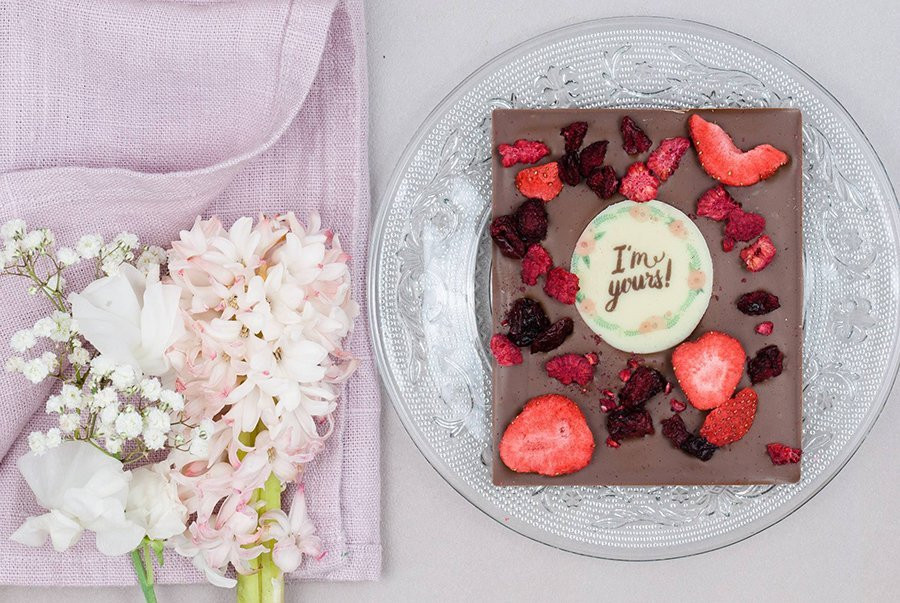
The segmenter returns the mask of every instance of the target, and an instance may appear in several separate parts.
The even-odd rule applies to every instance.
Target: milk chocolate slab
[[[622,384],[617,376],[632,356],[600,342],[573,306],[561,304],[544,293],[541,282],[529,288],[520,279],[520,262],[493,250],[492,291],[494,333],[507,331],[502,322],[511,303],[522,295],[540,301],[552,322],[566,316],[573,318],[576,330],[561,347],[547,354],[523,351],[524,362],[519,366],[493,368],[493,482],[498,485],[660,485],[773,484],[799,481],[800,465],[773,466],[765,451],[766,443],[779,442],[798,447],[801,439],[802,269],[801,113],[794,109],[626,110],[613,109],[563,110],[496,110],[493,114],[493,216],[511,213],[524,199],[515,188],[515,175],[524,165],[502,168],[495,146],[522,138],[540,140],[549,146],[552,154],[540,163],[561,158],[565,144],[558,130],[575,120],[589,123],[585,145],[597,140],[609,140],[605,163],[613,166],[620,178],[633,161],[646,160],[648,153],[633,158],[623,151],[619,123],[625,114],[634,118],[656,145],[664,138],[688,135],[688,118],[693,112],[722,126],[743,150],[767,142],[789,154],[790,162],[770,178],[750,187],[729,187],[729,191],[746,210],[761,213],[767,220],[766,232],[778,248],[776,259],[760,273],[747,272],[738,254],[746,244],[739,242],[731,253],[722,252],[723,224],[704,218],[694,219],[711,249],[715,275],[711,304],[690,339],[710,330],[722,331],[740,340],[750,358],[765,345],[776,344],[786,354],[783,374],[754,386],[759,396],[758,412],[751,430],[743,439],[719,450],[707,463],[681,452],[662,436],[660,421],[673,415],[668,402],[673,398],[685,401],[671,368],[671,350],[641,356],[646,364],[660,370],[673,384],[672,394],[656,396],[646,405],[654,419],[655,435],[623,441],[618,449],[606,447],[606,415],[599,409],[602,389],[618,390]],[[586,416],[598,446],[590,464],[580,472],[564,476],[550,477],[512,472],[500,460],[496,450],[504,429],[531,397],[555,392],[575,400]],[[604,208],[625,198],[619,194],[602,201],[583,183],[575,187],[565,186],[558,197],[545,205],[549,213],[549,233],[543,244],[558,265],[568,268],[575,244],[587,224]],[[657,198],[693,216],[698,196],[716,184],[701,167],[691,147],[673,176],[660,186]],[[565,386],[547,376],[543,364],[552,356],[564,353],[583,354],[594,351],[600,359],[594,382],[584,391],[576,385]],[[748,316],[739,312],[734,303],[741,294],[765,288],[780,298],[781,308],[765,316]],[[690,406],[681,414],[689,429],[697,433],[705,414]],[[768,338],[754,333],[755,325],[769,319],[776,327]],[[746,371],[737,389],[751,386]]]

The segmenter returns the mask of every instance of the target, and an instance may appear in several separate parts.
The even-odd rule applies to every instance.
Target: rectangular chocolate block
[[[547,354],[533,354],[523,348],[524,362],[518,366],[493,368],[493,480],[496,485],[642,485],[773,484],[799,481],[800,464],[774,466],[765,452],[766,443],[777,442],[800,447],[801,434],[802,259],[801,112],[792,109],[628,110],[613,109],[563,110],[496,110],[493,114],[493,217],[511,213],[525,199],[515,187],[515,176],[525,165],[502,168],[495,146],[521,139],[541,140],[552,150],[540,163],[560,159],[565,150],[560,128],[576,120],[590,124],[584,145],[599,140],[609,140],[605,163],[614,167],[620,179],[632,161],[646,161],[647,153],[631,158],[623,149],[619,125],[623,116],[630,114],[656,145],[664,138],[688,135],[688,118],[693,112],[722,126],[744,150],[766,142],[786,152],[791,160],[771,177],[750,187],[727,187],[744,209],[766,217],[766,231],[778,249],[776,259],[761,272],[748,272],[737,253],[748,244],[739,242],[730,254],[722,251],[723,224],[702,217],[693,220],[705,238],[712,256],[715,276],[710,306],[689,340],[709,331],[721,331],[739,339],[750,359],[762,347],[775,343],[785,354],[783,374],[753,386],[760,397],[755,421],[746,437],[717,451],[707,463],[679,451],[662,435],[660,421],[672,415],[669,399],[687,400],[677,385],[671,365],[671,349],[641,356],[645,364],[661,371],[673,384],[672,394],[655,396],[647,405],[657,433],[640,439],[623,440],[619,449],[607,447],[606,414],[599,409],[602,389],[618,391],[622,384],[618,375],[632,356],[599,341],[574,306],[560,303],[543,292],[542,284],[526,287],[520,278],[521,263],[493,249],[492,293],[494,333],[506,333],[503,321],[512,301],[523,296],[540,301],[552,322],[566,316],[574,319],[575,331],[561,347]],[[498,443],[506,427],[530,398],[547,393],[558,393],[573,399],[585,414],[597,445],[590,465],[574,474],[552,477],[510,471],[499,458]],[[583,182],[575,187],[565,186],[558,197],[546,204],[550,226],[543,244],[558,265],[568,269],[574,246],[587,224],[603,209],[624,199],[619,193],[607,201],[599,199]],[[660,186],[657,198],[694,217],[698,197],[717,183],[705,173],[692,147],[687,151],[674,175]],[[597,352],[600,362],[592,384],[583,389],[576,385],[565,386],[548,377],[543,366],[547,359],[559,354]],[[781,308],[765,316],[747,316],[738,311],[734,303],[741,294],[759,289],[769,290],[780,298]],[[689,406],[681,415],[690,430],[696,434],[706,413]],[[774,321],[774,331],[768,338],[754,332],[754,327],[764,320]],[[746,370],[737,389],[751,385]]]

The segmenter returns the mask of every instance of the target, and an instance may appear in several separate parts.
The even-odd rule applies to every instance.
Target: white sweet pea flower
[[[98,234],[89,234],[81,237],[76,245],[76,250],[81,257],[86,259],[95,258],[99,255],[103,245],[103,240]]]
[[[185,531],[189,512],[178,496],[177,485],[167,477],[165,462],[154,465],[141,467],[132,471],[132,477],[126,505],[126,517],[142,527],[151,539],[166,540]]]
[[[88,285],[82,293],[68,296],[82,335],[103,355],[107,356],[118,365],[127,364],[144,374],[158,376],[167,373],[170,367],[164,351],[180,336],[183,328],[178,309],[180,290],[177,286],[161,284],[158,270],[152,270],[146,276],[129,264],[123,264],[118,275],[102,278]]]
[[[18,468],[40,504],[50,512],[43,515],[29,518],[11,535],[11,539],[24,545],[37,547],[43,545],[49,536],[55,551],[64,551],[77,542],[85,529],[96,532],[96,549],[108,556],[122,555],[137,547],[145,533],[141,526],[127,518],[125,512],[131,474],[124,471],[121,463],[83,441],[66,441],[41,456],[30,453],[19,458]]]

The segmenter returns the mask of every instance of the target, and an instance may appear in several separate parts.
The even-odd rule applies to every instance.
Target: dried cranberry
[[[554,323],[547,329],[536,337],[532,343],[530,349],[532,353],[547,352],[554,350],[562,344],[568,336],[572,335],[574,328],[574,323],[571,318],[565,317]],[[596,362],[591,363],[591,359],[587,358],[588,362],[595,366]]]
[[[678,413],[667,419],[661,421],[663,435],[673,443],[677,447],[681,447],[693,436],[687,429],[682,418]]]
[[[779,376],[783,370],[783,363],[784,355],[776,345],[769,345],[759,350],[754,357],[748,361],[748,374],[752,384],[756,384],[771,378]]]
[[[587,179],[587,185],[596,195],[602,199],[609,199],[618,191],[619,182],[614,169],[610,166],[604,166],[593,171]]]
[[[529,298],[520,298],[514,301],[506,317],[506,323],[509,329],[509,339],[518,346],[522,347],[530,345],[538,335],[544,332],[550,325],[550,321],[540,304],[536,301]]]
[[[704,437],[691,435],[679,448],[685,452],[699,459],[704,462],[710,460],[717,449],[717,447],[709,442]]]
[[[604,140],[594,142],[583,149],[580,154],[580,167],[582,176],[587,177],[596,169],[601,167],[605,158],[608,142],[609,141]]]
[[[580,121],[574,122],[562,128],[559,133],[564,137],[565,145],[565,149],[567,153],[574,153],[578,151],[583,143],[583,141],[588,129],[588,123]]]
[[[623,147],[627,154],[634,155],[646,152],[652,146],[652,142],[631,117],[625,115],[621,122],[621,132],[624,140]]]
[[[652,434],[655,432],[650,414],[648,411],[642,408],[634,408],[630,409],[621,409],[610,412],[607,417],[607,426],[610,437],[617,441],[630,438],[637,438]]]
[[[766,314],[780,308],[780,303],[778,297],[764,290],[758,290],[741,295],[736,302],[737,308],[744,314],[755,316]]]
[[[577,154],[573,152],[568,152],[558,161],[559,167],[559,177],[566,185],[575,186],[579,184],[582,178],[580,170],[580,163]]]
[[[523,242],[527,245],[541,241],[546,238],[548,225],[548,214],[544,202],[537,199],[527,199],[519,205],[513,215],[515,220],[516,230]]]
[[[490,225],[490,235],[496,245],[502,254],[508,257],[516,259],[520,259],[526,254],[526,244],[520,237],[517,231],[515,221],[512,216],[506,215],[495,218]]]
[[[638,366],[633,372],[619,392],[619,400],[624,407],[631,407],[644,404],[654,396],[664,391],[667,383],[665,378],[658,370],[645,366]]]

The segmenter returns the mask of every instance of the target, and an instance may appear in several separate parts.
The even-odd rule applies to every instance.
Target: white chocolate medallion
[[[687,338],[702,318],[709,304],[713,282],[713,264],[706,241],[694,223],[683,213],[670,205],[655,200],[644,203],[625,201],[610,206],[595,217],[579,238],[571,262],[571,271],[578,276],[580,289],[575,304],[584,321],[609,345],[630,353],[651,353],[671,348]]]

